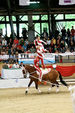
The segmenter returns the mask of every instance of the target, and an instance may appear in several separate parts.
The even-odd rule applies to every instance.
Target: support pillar
[[[16,21],[17,33],[17,38],[19,38],[19,16],[16,16]]]
[[[11,30],[12,38],[14,38],[14,33],[13,24],[11,12],[11,7],[10,0],[7,0],[7,4],[8,8],[6,9],[8,9],[8,13],[9,17],[10,25]]]
[[[29,42],[33,42],[34,40],[35,35],[34,34],[34,27],[32,17],[32,15],[28,15],[28,40]]]
[[[7,28],[6,19],[6,15],[5,18],[5,31],[7,37]]]
[[[56,29],[56,23],[55,19],[54,14],[51,14],[51,29],[53,33],[53,35]]]
[[[10,14],[9,18],[10,26],[11,30],[12,38],[16,38],[14,36],[14,30],[13,25],[12,16]]]

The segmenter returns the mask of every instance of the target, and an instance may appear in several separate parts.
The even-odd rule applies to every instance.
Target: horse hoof
[[[56,89],[56,93],[60,92],[59,91],[59,89]]]
[[[41,90],[38,90],[38,93],[41,93]]]
[[[41,90],[38,92],[41,93]]]
[[[50,92],[52,88],[49,88],[48,91]]]

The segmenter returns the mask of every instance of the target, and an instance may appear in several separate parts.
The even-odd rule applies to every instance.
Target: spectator
[[[30,49],[31,54],[32,53],[35,53],[36,51],[36,50],[33,45]]]
[[[18,45],[17,48],[18,53],[22,53],[22,46],[20,45]]]
[[[15,61],[18,62],[18,51],[16,51],[15,56]]]
[[[65,41],[61,41],[61,45],[60,46],[61,48],[65,47]]]
[[[0,41],[0,51],[2,49],[2,45]]]
[[[19,44],[19,40],[15,37],[13,44],[17,46]]]
[[[25,42],[24,45],[21,47],[23,47],[25,52],[27,51],[27,44]]]
[[[72,26],[71,33],[72,39],[74,43],[74,39],[75,33],[74,26]]]
[[[59,35],[59,32],[56,28],[55,32],[55,36],[54,34],[55,38],[56,40]]]
[[[7,46],[7,42],[4,37],[2,41],[2,46]]]
[[[64,26],[62,30],[61,29],[62,34],[62,38],[65,42],[66,33],[66,30]]]
[[[51,41],[48,37],[47,42],[48,47],[49,46],[51,42]]]
[[[21,68],[25,79],[27,77],[26,74],[25,66],[24,65],[22,61],[19,66],[19,68]]]
[[[70,43],[70,52],[74,52],[74,44],[72,40]]]
[[[54,45],[56,45],[56,40],[53,36],[52,40]]]
[[[52,48],[50,46],[48,51],[50,52],[48,53],[52,53]]]
[[[19,43],[22,47],[24,44],[24,39],[22,37],[19,41]]]
[[[61,48],[61,52],[64,53],[66,52],[66,48],[64,46]]]
[[[23,46],[21,49],[21,53],[24,53],[25,52]]]
[[[26,45],[30,44],[29,43],[27,39],[25,41]]]
[[[0,33],[0,43],[2,43],[2,35]]]
[[[25,68],[23,67],[25,67],[22,61],[19,66],[19,69],[20,67],[23,71]]]
[[[69,45],[69,42],[71,34],[70,29],[68,27],[66,34],[67,32],[67,40],[68,38],[67,42]]]
[[[19,68],[19,66],[18,62],[17,62],[13,64],[12,67],[13,68]]]
[[[54,45],[54,53],[56,53],[57,47],[58,46]]]
[[[4,69],[8,69],[9,67],[7,63],[3,63],[5,64],[1,67]]]
[[[27,39],[27,32],[26,28],[23,28],[22,31],[22,35],[25,40]]]
[[[8,45],[10,42],[11,47],[13,43],[13,39],[11,37],[8,41]]]
[[[10,50],[12,46],[13,45],[9,42],[7,46]]]
[[[13,64],[15,61],[15,56],[13,52],[11,52],[11,55],[9,57],[9,63]]]
[[[47,39],[48,38],[48,34],[46,30],[45,28],[42,34],[42,37]]]

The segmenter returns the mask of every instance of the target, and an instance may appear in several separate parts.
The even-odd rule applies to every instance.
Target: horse
[[[60,81],[64,86],[68,87],[68,85],[63,79],[60,73],[61,72],[56,71],[56,70],[51,68],[51,69],[47,74],[43,74],[42,79],[42,83],[44,81],[48,81],[46,82],[50,83],[51,88],[47,89],[50,91],[52,87],[57,86],[57,90],[56,90],[58,93],[59,89],[59,84],[57,80],[58,77]],[[25,65],[26,74],[29,73],[30,77],[29,75],[30,81],[27,88],[25,92],[27,95],[29,88],[34,81],[35,85],[36,89],[40,92],[38,93],[41,93],[41,91],[38,86],[39,76],[37,73],[37,72],[34,66],[32,65]]]

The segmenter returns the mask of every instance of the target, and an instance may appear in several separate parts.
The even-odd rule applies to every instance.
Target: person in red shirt
[[[17,46],[19,44],[19,40],[16,38],[15,38],[13,43]]]

